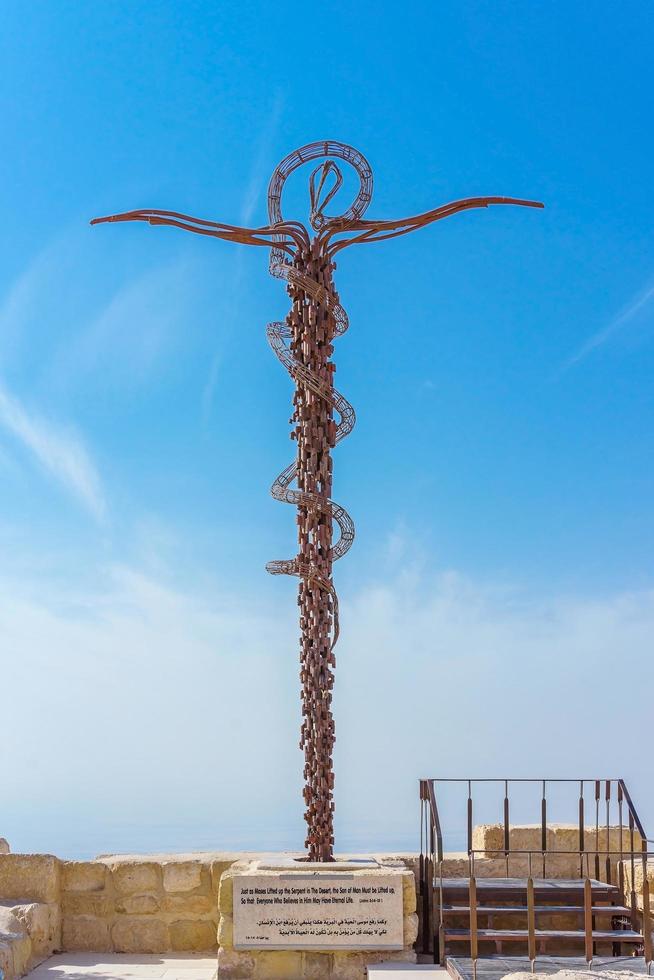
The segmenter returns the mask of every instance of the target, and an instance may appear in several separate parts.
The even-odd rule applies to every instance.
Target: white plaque
[[[403,949],[403,915],[402,876],[395,874],[334,873],[236,875],[233,880],[234,948],[296,949],[306,947],[329,950],[350,949]]]

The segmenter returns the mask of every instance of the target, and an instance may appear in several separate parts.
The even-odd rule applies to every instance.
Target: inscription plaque
[[[314,874],[236,875],[233,880],[234,948],[296,949],[306,947],[329,950],[348,949],[403,949],[403,905],[401,876],[391,874],[352,874],[335,872]]]

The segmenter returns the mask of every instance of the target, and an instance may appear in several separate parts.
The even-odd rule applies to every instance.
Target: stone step
[[[380,964],[371,965],[367,967],[367,977],[371,980],[404,980],[407,974],[420,972],[422,980],[451,980],[448,970],[433,964],[405,964],[388,962]]]
[[[139,978],[154,980],[214,980],[216,972],[216,956],[211,954],[153,954],[63,953],[52,957],[27,976],[29,980],[76,980],[87,977],[91,980],[133,980]]]
[[[477,929],[477,936],[480,941],[527,941],[529,935],[527,930],[517,929]],[[593,930],[592,935],[594,941],[606,941],[636,944],[643,942],[643,935],[631,930]],[[535,929],[535,936],[537,940],[563,939],[578,940],[582,941],[586,938],[583,930],[543,930]],[[452,929],[445,927],[443,931],[446,940],[461,941],[470,941],[471,932],[467,929]]]
[[[489,900],[517,900],[526,903],[527,878],[489,878],[475,877],[477,894]],[[533,878],[534,895],[557,904],[568,897],[576,898],[584,892],[584,879],[545,879]],[[438,893],[442,884],[443,898],[452,899],[462,895],[467,897],[470,885],[470,878],[441,878],[435,877],[434,888]],[[610,900],[618,896],[618,886],[591,879],[591,887],[594,898]]]
[[[584,914],[584,905],[539,905],[534,907],[535,915]],[[495,914],[510,915],[526,915],[528,910],[526,906],[488,906],[478,905],[476,909],[478,915],[491,915]],[[592,907],[592,915],[617,915],[626,916],[630,915],[630,910],[623,906],[599,905]],[[444,915],[470,914],[470,907],[465,905],[444,905],[442,909]]]

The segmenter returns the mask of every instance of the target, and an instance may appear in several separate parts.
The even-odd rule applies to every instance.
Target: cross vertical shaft
[[[336,427],[331,403],[296,378],[292,437],[297,440],[297,481],[300,492],[311,495],[313,504],[298,506],[298,564],[300,571],[299,596],[301,637],[300,676],[302,687],[302,721],[300,745],[304,753],[304,796],[307,827],[306,845],[309,860],[330,861],[333,855],[333,776],[332,755],[335,735],[331,705],[335,660],[332,649],[333,606],[330,591],[332,572],[332,517],[329,505],[332,487],[332,466],[331,449],[335,443]],[[333,390],[333,354],[334,321],[328,305],[308,296],[304,289],[291,284],[289,290],[293,303],[289,317],[292,356],[315,378]],[[294,264],[296,269],[322,285],[329,296],[333,291],[331,262],[314,242],[308,250],[297,253]]]

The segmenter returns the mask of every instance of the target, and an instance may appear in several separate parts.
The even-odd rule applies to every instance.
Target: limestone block
[[[225,871],[232,867],[234,861],[215,861],[211,863],[210,871],[212,882],[212,886],[215,893],[218,894],[221,877]]]
[[[14,915],[32,942],[32,958],[37,957],[42,959],[52,954],[54,950],[60,946],[60,913],[59,906],[55,903],[48,904],[40,903],[31,903],[14,906],[12,910]]]
[[[13,980],[15,975],[13,971],[13,956],[11,946],[8,940],[3,940],[0,934],[0,969],[7,980]]]
[[[304,980],[324,980],[324,978],[331,976],[332,970],[332,954],[326,953],[308,952],[302,954],[302,971],[300,975]]]
[[[0,906],[0,935],[11,937],[17,937],[25,933],[25,929],[17,917],[13,906]]]
[[[296,980],[302,976],[302,953],[297,951],[268,951],[265,955],[256,957],[254,976],[255,980]]]
[[[418,915],[414,912],[408,915],[405,915],[403,922],[404,940],[404,946],[413,946],[418,936],[419,922]]]
[[[443,877],[451,877],[456,878],[469,876],[469,860],[467,855],[457,853],[444,856],[442,868]],[[475,876],[480,877],[501,877],[505,875],[505,864],[504,860],[476,857],[474,862]],[[435,870],[436,879],[438,879],[438,866]]]
[[[67,861],[62,863],[61,874],[61,887],[63,892],[73,891],[80,892],[89,892],[102,891],[106,887],[109,875],[109,870],[104,864],[97,862]]]
[[[559,851],[571,851],[578,850],[579,846],[579,830],[578,825],[570,824],[555,824],[548,827],[548,850]],[[587,838],[590,828],[585,828],[585,838]]]
[[[148,917],[135,917],[121,916],[114,922],[111,932],[114,947],[116,952],[134,953],[150,953],[165,952],[170,949],[170,939],[168,927],[162,920]]]
[[[502,823],[495,824],[481,824],[473,828],[472,845],[475,850],[485,852],[484,856],[489,858],[494,857],[493,851],[502,851],[504,846],[504,832]],[[584,832],[584,849],[592,853],[597,849],[620,852],[620,832],[617,826],[609,826],[608,833],[605,825],[596,831],[595,825],[586,825]],[[549,824],[547,830],[547,851],[577,851],[579,847],[579,829],[577,824]],[[527,850],[540,851],[542,845],[540,824],[510,826],[510,847],[515,850]],[[628,830],[623,827],[622,840],[623,851],[630,848],[630,840]],[[641,850],[641,839],[639,833],[634,832],[634,850]],[[587,800],[587,817],[591,802]]]
[[[200,862],[192,862],[177,862],[165,863],[163,866],[163,881],[164,889],[168,892],[189,892],[201,887],[202,883],[202,866]]]
[[[233,911],[233,877],[229,872],[225,872],[220,879],[218,904],[220,911],[231,915]]]
[[[113,911],[111,899],[105,894],[94,892],[85,892],[80,894],[72,893],[64,893],[62,900],[62,906],[64,914],[77,915],[89,915],[103,917],[107,916]]]
[[[368,952],[363,954],[366,965],[372,965],[389,962],[398,963],[417,963],[417,956],[414,950],[405,950],[390,953],[388,952]]]
[[[117,913],[132,915],[149,915],[160,911],[160,902],[154,895],[134,895],[116,899],[115,908]]]
[[[60,875],[60,863],[57,858],[51,855],[31,854],[0,854],[0,897],[5,898],[16,898],[42,902],[54,902],[59,898]]]
[[[621,845],[619,827],[609,827],[608,832],[606,826],[598,830],[586,828],[585,835],[585,849],[593,851],[597,849],[606,851],[617,852],[618,859]],[[631,851],[632,847],[631,837],[627,828],[623,828],[622,837],[622,851]],[[634,830],[633,847],[634,851],[638,852],[642,851],[642,838],[638,832]],[[605,859],[606,854],[600,854],[600,860]]]
[[[498,824],[481,824],[473,827],[472,842],[472,846],[474,850],[484,852],[489,852],[503,848],[503,832],[502,827]],[[488,853],[488,857],[493,856]]]
[[[113,880],[115,889],[118,894],[123,895],[158,891],[161,886],[161,867],[155,863],[139,861],[126,861],[112,866]]]
[[[201,894],[197,895],[180,894],[178,895],[164,895],[161,901],[161,908],[163,912],[178,914],[182,913],[186,915],[198,915],[213,914],[217,919],[217,903],[215,895],[205,895]]]
[[[221,947],[230,948],[233,946],[233,920],[232,916],[221,914],[219,921],[217,939],[218,943]]]
[[[220,947],[218,951],[218,975],[219,980],[249,980],[254,976],[255,964],[255,958],[252,954],[246,953],[240,953],[233,950]]]
[[[578,856],[548,852],[545,857],[545,877],[552,878],[578,878],[580,865]],[[539,856],[534,858],[532,865],[534,876],[538,877],[542,876],[542,858]]]
[[[403,875],[402,879],[403,891],[403,911],[405,915],[415,912],[417,899],[416,892],[416,885],[414,876]]]
[[[636,894],[638,906],[642,908],[643,881],[644,877],[642,861],[634,862],[634,890]],[[654,913],[654,862],[650,860],[647,865],[647,875],[650,891],[650,910]],[[632,889],[632,883],[631,866],[630,862],[625,862],[625,890],[628,896]]]
[[[0,854],[6,854],[10,853],[10,848],[9,844],[5,838],[0,838]]]
[[[217,931],[215,922],[206,920],[180,920],[172,923],[169,928],[172,948],[176,951],[192,950],[197,952],[215,949],[217,944]]]
[[[22,977],[28,970],[32,953],[32,945],[28,936],[24,935],[20,935],[11,939],[10,945],[13,959],[13,969],[15,977]]]
[[[366,976],[366,964],[370,958],[362,953],[337,953],[333,953],[333,963],[331,976],[336,980],[363,980]]]
[[[551,852],[546,855],[546,876],[554,878],[577,877],[579,870],[579,861],[576,857]],[[500,877],[507,876],[505,857],[495,858],[474,857],[474,873],[477,878]],[[467,855],[445,855],[443,862],[443,877],[469,877],[469,860]],[[527,855],[509,856],[509,876],[526,877],[529,870],[529,859]],[[542,876],[542,857],[540,852],[532,855],[531,867],[534,877]],[[439,877],[437,868],[435,877]]]
[[[66,916],[63,921],[62,940],[63,948],[68,951],[108,952],[113,950],[109,929],[109,924],[105,919],[88,915]]]

